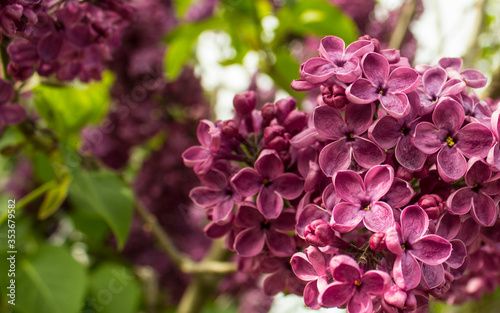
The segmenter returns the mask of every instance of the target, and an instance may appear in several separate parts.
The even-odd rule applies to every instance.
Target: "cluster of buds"
[[[498,242],[500,233],[498,218],[500,194],[500,109],[494,101],[480,101],[471,89],[485,86],[487,78],[478,70],[462,70],[462,60],[455,58],[442,59],[435,66],[421,65],[412,68],[398,50],[381,50],[378,40],[365,36],[346,47],[339,37],[324,37],[319,48],[319,56],[308,60],[301,65],[299,79],[292,82],[292,87],[301,92],[321,88],[314,111],[308,114],[295,109],[296,103],[291,97],[257,109],[254,95],[250,92],[234,97],[235,117],[228,121],[202,121],[198,130],[199,146],[189,148],[183,155],[185,164],[192,167],[204,186],[192,189],[191,197],[196,204],[204,208],[209,221],[204,232],[211,238],[226,237],[226,246],[238,255],[241,271],[271,274],[264,280],[264,291],[270,295],[282,291],[303,295],[306,306],[312,309],[324,307],[344,307],[350,312],[426,312],[430,296],[442,301],[459,303],[491,291],[500,283]]]

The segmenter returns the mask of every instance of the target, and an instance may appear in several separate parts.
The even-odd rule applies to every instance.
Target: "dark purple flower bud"
[[[239,132],[238,127],[235,121],[231,119],[232,120],[227,120],[222,123],[221,130],[223,135],[228,138],[233,138],[237,136]]]
[[[304,231],[305,241],[309,244],[314,245],[320,247],[331,245],[335,241],[336,237],[333,230],[329,224],[322,220],[315,220],[310,224],[305,227]]]
[[[270,122],[275,116],[275,105],[272,103],[265,103],[261,110],[261,115],[263,119],[267,122]]]
[[[345,90],[343,87],[336,85],[331,85],[333,86],[322,87],[322,98],[325,103],[326,104],[334,108],[341,109],[346,106],[349,102],[345,94]]]
[[[277,125],[273,125],[273,126],[266,127],[264,130],[264,135],[263,133],[264,138],[264,142],[267,144],[268,143],[276,137],[279,136],[283,136],[283,135],[285,132],[285,128],[281,126]]]
[[[296,100],[291,97],[287,97],[289,98],[277,100],[276,104],[275,113],[277,118],[280,123],[282,123],[295,108],[296,106]]]
[[[241,94],[237,94],[234,98],[233,100],[233,104],[237,114],[241,116],[246,116],[250,114],[255,108],[257,103],[256,96],[254,91],[248,91]]]
[[[266,144],[266,148],[273,149],[279,151],[285,150],[288,149],[289,145],[289,141],[283,137],[276,137],[270,141]]]
[[[374,251],[383,251],[387,249],[385,242],[385,233],[383,232],[375,232],[371,237],[369,241],[370,248]]]
[[[303,128],[307,126],[308,114],[305,112],[295,110],[291,112],[290,113],[285,120],[284,119],[283,125],[286,129],[288,131],[293,133],[301,131]]]
[[[431,220],[432,219],[437,219],[443,213],[445,206],[445,204],[440,196],[435,194],[426,194],[421,197],[418,202],[418,205],[423,208]]]

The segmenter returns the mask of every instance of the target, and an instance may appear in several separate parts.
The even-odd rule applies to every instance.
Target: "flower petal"
[[[465,70],[460,73],[466,84],[468,86],[472,88],[481,88],[487,85],[487,78],[480,71],[472,69],[468,69],[466,70]]]
[[[263,186],[260,191],[257,198],[257,209],[268,219],[273,219],[277,218],[280,214],[283,208],[283,201],[282,197],[275,192],[270,188]]]
[[[348,232],[355,228],[361,221],[363,218],[364,212],[359,206],[351,204],[346,202],[343,202],[336,205],[332,213],[333,228],[338,231],[344,233]]]
[[[334,62],[337,61],[341,61],[344,53],[345,45],[344,41],[341,38],[333,36],[327,36],[321,39],[320,45],[318,49],[319,55],[324,58]]]
[[[433,122],[438,128],[443,129],[447,131],[453,136],[459,130],[462,125],[464,121],[465,115],[463,107],[459,103],[453,99],[448,97],[440,99],[436,105],[432,117]]]
[[[305,227],[311,223],[316,220],[323,220],[328,223],[331,218],[331,214],[325,210],[318,206],[314,204],[307,204],[297,217],[297,222],[295,227],[296,229],[296,233],[300,238],[304,239],[304,231]]]
[[[438,128],[434,125],[428,122],[421,122],[416,126],[414,135],[413,136],[412,142],[419,150],[428,155],[432,154],[436,152],[445,144],[444,140],[447,134],[446,132]]]
[[[464,187],[451,194],[447,200],[447,206],[450,211],[454,214],[458,214],[462,215],[468,213],[472,207],[473,199],[475,195],[471,188],[467,187]]]
[[[401,221],[401,231],[403,235],[403,243],[413,243],[425,234],[428,229],[429,224],[429,220],[428,216],[422,208],[417,205],[412,205],[407,207],[402,211],[400,219]]]
[[[391,279],[388,273],[378,270],[371,270],[362,275],[361,281],[360,292],[365,293],[371,296],[375,296],[383,294],[391,284]]]
[[[421,170],[425,163],[427,156],[424,152],[421,151],[411,142],[412,138],[409,134],[405,136],[402,136],[396,146],[395,153],[396,160],[404,167],[412,172]]]
[[[363,72],[369,81],[370,81],[377,87],[382,87],[388,79],[389,73],[389,63],[385,57],[380,54],[376,53],[368,53],[363,57],[362,62],[362,66]]]
[[[461,240],[456,239],[449,241],[452,245],[452,252],[450,256],[446,261],[446,264],[450,266],[451,268],[458,269],[465,261],[465,259],[467,255],[467,249],[465,245]]]
[[[263,185],[263,179],[259,173],[255,169],[249,168],[244,168],[235,175],[231,180],[231,182],[235,190],[243,196],[245,197],[252,196],[258,193]]]
[[[261,224],[267,220],[264,217],[251,203],[244,202],[239,205],[236,215],[234,223],[238,226],[246,228],[260,227]]]
[[[339,110],[325,105],[319,106],[314,110],[313,116],[314,126],[320,135],[328,139],[335,140],[345,136],[345,124],[342,116]]]
[[[270,149],[266,149],[261,152],[259,157],[255,163],[255,168],[262,178],[267,178],[268,180],[272,180],[284,172],[284,166],[282,161],[275,151]]]
[[[304,299],[304,302],[307,307],[314,310],[321,308],[321,306],[319,303],[319,299],[320,293],[318,289],[317,282],[319,281],[315,280],[310,282],[306,285],[303,295]]]
[[[291,200],[296,198],[302,194],[303,190],[303,184],[300,178],[296,174],[290,173],[286,173],[277,177],[272,181],[272,185],[275,191],[285,199]]]
[[[346,283],[349,285],[353,285],[356,280],[360,281],[361,275],[361,271],[356,261],[352,258],[346,255],[335,255],[330,261],[330,269],[334,280]]]
[[[345,139],[341,139],[336,141],[329,144],[322,149],[319,156],[319,164],[322,170],[326,176],[333,176],[336,172],[340,170],[344,170],[348,168],[351,162],[351,149],[350,145],[347,145]]]
[[[337,196],[346,201],[355,204],[360,204],[362,200],[361,199],[365,194],[366,190],[364,181],[359,174],[353,171],[347,170],[343,171],[338,171],[334,176],[332,180],[334,185]]]
[[[477,184],[482,184],[489,179],[491,175],[491,171],[489,166],[481,159],[477,158],[472,158],[468,163],[468,169],[465,175],[465,181],[468,186],[473,187]]]
[[[379,148],[376,144],[369,140],[363,137],[355,136],[355,140],[352,146],[353,152],[353,156],[356,162],[361,166],[366,168],[370,168],[374,166],[382,163],[385,159],[386,154],[383,150]]]
[[[447,260],[451,254],[452,246],[447,240],[443,238],[436,235],[426,235],[411,244],[410,253],[416,258],[425,263],[429,265],[436,265],[441,264]]]
[[[435,234],[448,240],[454,238],[458,233],[460,229],[461,223],[459,215],[448,214],[450,213],[444,213],[439,219],[436,226],[436,230]]]
[[[465,156],[469,158],[474,157],[486,157],[490,149],[494,142],[494,137],[490,130],[485,126],[483,124],[474,122],[467,125],[462,128],[456,135],[456,145]]]
[[[401,289],[406,290],[410,290],[415,288],[419,284],[421,277],[421,269],[419,264],[413,256],[408,253],[404,253],[398,256],[397,257],[394,263],[393,272],[393,278],[395,282]]]
[[[422,277],[426,285],[426,289],[432,289],[437,287],[443,283],[444,283],[445,279],[444,274],[444,270],[443,265],[439,264],[440,265],[428,265],[424,263],[421,268],[422,272]]]
[[[216,204],[224,200],[227,196],[224,191],[220,190],[214,190],[204,187],[196,187],[191,190],[189,195],[195,204],[204,207],[208,207]]]
[[[309,82],[314,84],[318,84],[322,83],[332,76],[334,74],[333,70],[337,67],[331,62],[323,58],[316,57],[310,59],[305,62],[301,68],[301,72],[300,73],[302,78]]]
[[[471,214],[475,221],[482,226],[493,226],[498,216],[498,206],[495,206],[495,204],[491,197],[487,195],[480,191],[479,191],[477,196],[473,199],[472,203],[472,207]]]
[[[373,117],[375,110],[375,106],[373,103],[365,104],[357,104],[351,103],[346,107],[345,112],[345,119],[348,129],[353,132],[354,135],[359,135],[363,133],[368,129],[372,122]]]
[[[388,92],[384,95],[380,96],[379,100],[382,106],[387,112],[390,115],[396,118],[402,118],[409,114],[411,107],[408,99],[405,93],[392,93]]]
[[[366,192],[369,197],[370,201],[377,201],[389,191],[394,180],[394,170],[391,166],[387,165],[379,165],[371,168],[366,174],[364,179],[364,183],[366,190]]]
[[[364,224],[366,228],[374,232],[384,232],[388,229],[394,225],[394,218],[392,208],[387,204],[383,202],[376,202],[371,206],[369,210],[365,211],[363,219]]]
[[[265,239],[264,232],[257,228],[251,228],[242,231],[236,236],[234,244],[234,248],[238,255],[245,257],[251,257],[256,255],[260,253],[264,247]]]
[[[402,126],[398,120],[390,116],[384,116],[376,121],[370,128],[369,133],[369,137],[375,142],[383,149],[389,149],[393,147],[403,135],[401,131]]]
[[[384,197],[381,198],[382,201],[385,202],[394,208],[400,208],[408,204],[411,199],[415,193],[410,182],[408,182],[400,178],[395,178],[393,183],[391,187]]]
[[[292,255],[296,250],[294,238],[290,235],[275,231],[269,230],[265,232],[266,234],[266,240],[267,246],[272,254],[279,257],[288,257]]]
[[[210,151],[205,148],[201,146],[192,146],[183,152],[182,157],[185,165],[189,167],[193,167],[194,166],[200,162],[204,161],[209,158],[211,154]]]
[[[334,282],[328,286],[319,297],[319,301],[322,307],[330,308],[331,307],[338,307],[344,304],[351,299],[355,291],[354,285],[348,285],[344,283],[338,282]]]
[[[356,291],[353,296],[350,300],[347,306],[348,313],[349,312],[370,313],[374,312],[373,311],[373,304],[370,296],[363,293],[359,291]]]
[[[416,71],[409,67],[400,67],[392,71],[388,78],[386,86],[389,92],[396,93],[394,92],[408,93],[416,89],[420,82],[420,75]]]
[[[441,178],[446,182],[450,182],[455,181],[461,178],[465,173],[467,168],[467,164],[465,159],[463,155],[455,148],[451,148],[446,145],[440,151],[437,156],[437,162],[438,172]]]
[[[363,78],[359,78],[350,85],[346,90],[346,96],[350,102],[360,104],[364,104],[372,102],[378,99],[379,95],[378,94],[378,87],[368,80]]]
[[[306,281],[310,281],[318,279],[318,274],[312,265],[309,261],[305,253],[299,252],[293,255],[290,261],[292,269],[297,277],[302,280]]]
[[[422,77],[422,81],[425,91],[429,96],[433,97],[437,97],[441,90],[442,85],[446,82],[447,78],[447,73],[443,68],[439,67],[434,67],[426,70]]]

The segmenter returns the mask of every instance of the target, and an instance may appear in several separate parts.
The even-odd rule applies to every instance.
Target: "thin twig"
[[[400,49],[401,45],[408,30],[408,28],[415,13],[416,6],[417,4],[417,0],[411,0],[403,4],[401,10],[397,23],[389,42],[389,48]]]

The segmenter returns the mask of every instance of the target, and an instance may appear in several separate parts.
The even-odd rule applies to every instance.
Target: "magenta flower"
[[[414,288],[419,284],[421,277],[421,268],[417,260],[419,260],[429,265],[437,265],[441,264],[447,260],[451,254],[452,246],[448,241],[441,237],[436,235],[424,235],[428,230],[429,224],[429,220],[427,215],[423,209],[416,205],[412,205],[405,208],[401,214],[401,227],[396,223],[396,228],[392,228],[387,231],[385,240],[388,250],[397,255],[393,269],[393,277],[396,284],[401,288],[405,290],[409,290]]]
[[[324,173],[328,176],[333,176],[335,172],[347,169],[351,162],[351,155],[361,167],[370,168],[385,161],[385,152],[370,140],[361,136],[370,126],[374,112],[374,104],[366,104],[362,105],[350,104],[345,109],[344,119],[339,110],[326,106],[320,106],[315,109],[313,117],[314,122],[314,126],[320,135],[327,139],[335,140],[323,148],[320,153],[318,162]]]
[[[493,136],[490,130],[485,126],[479,123],[473,122],[461,128],[464,121],[464,109],[458,102],[451,98],[445,97],[440,100],[435,109],[432,115],[433,124],[428,122],[420,122],[415,129],[413,140],[414,145],[421,151],[429,155],[438,152],[437,157],[437,163],[438,171],[442,179],[447,182],[456,181],[464,175],[467,167],[464,155],[469,158],[474,157],[485,157],[493,143]]]
[[[233,216],[233,205],[242,201],[242,196],[235,191],[224,174],[217,170],[212,170],[204,178],[204,184],[210,186],[197,187],[192,189],[189,195],[195,204],[205,208],[212,208],[212,218],[213,222],[224,224],[230,221]]]
[[[386,203],[379,201],[389,190],[394,179],[394,172],[393,168],[387,165],[379,165],[370,169],[366,174],[363,180],[359,174],[353,171],[340,171],[334,176],[333,181],[337,195],[346,202],[341,202],[334,207],[332,217],[332,224],[333,228],[340,232],[348,232],[355,228],[363,220],[365,227],[374,232],[385,231],[394,224],[394,218],[392,208]]]
[[[291,210],[285,210],[277,219],[271,220],[267,219],[249,203],[242,203],[239,208],[235,218],[235,223],[244,229],[236,236],[234,243],[234,248],[238,255],[245,257],[251,257],[259,254],[266,245],[273,255],[280,257],[290,257],[295,251],[295,242],[293,237],[287,234],[287,232],[294,230],[294,212]]]
[[[447,201],[447,208],[454,214],[464,215],[470,211],[472,216],[476,222],[482,226],[492,226],[498,218],[498,207],[491,197],[500,193],[500,180],[491,177],[492,173],[489,166],[480,159],[474,158],[469,161],[468,169],[465,177],[466,187],[461,188],[451,194]]]
[[[202,146],[193,146],[187,149],[182,155],[185,165],[189,167],[194,167],[195,172],[198,173],[207,172],[213,162],[214,155],[219,149],[221,145],[221,133],[220,128],[216,127],[210,120],[201,120],[197,130],[197,137]]]
[[[320,84],[325,82],[334,76],[342,82],[349,83],[361,76],[361,69],[359,63],[359,58],[366,53],[373,51],[374,47],[370,41],[364,40],[359,40],[352,43],[344,50],[345,46],[344,41],[340,38],[332,36],[327,36],[322,39],[318,50],[320,57],[311,58],[302,64],[300,72],[302,78],[307,82],[314,84]]]
[[[475,88],[480,88],[485,86],[487,82],[487,78],[479,71],[474,69],[469,69],[462,71],[461,70],[464,61],[460,58],[443,58],[437,63],[446,70],[450,79],[459,79],[463,80],[468,87]]]
[[[390,287],[391,280],[389,275],[385,272],[377,270],[372,270],[363,274],[359,266],[355,260],[345,255],[337,255],[330,260],[330,269],[334,282],[329,285],[320,296],[320,304],[324,307],[338,307],[347,303],[347,311],[350,313],[369,313],[373,312],[373,306],[371,297],[381,295]]]
[[[355,81],[347,88],[346,93],[349,100],[354,103],[363,104],[372,102],[379,100],[383,108],[392,116],[398,118],[406,116],[410,110],[410,105],[406,94],[417,89],[420,81],[420,75],[414,70],[408,67],[401,67],[397,68],[389,74],[389,62],[385,57],[377,53],[368,53],[363,58],[362,63],[362,67],[365,78],[360,78]]]
[[[422,169],[427,158],[426,154],[415,147],[411,141],[415,128],[420,119],[416,119],[420,111],[420,101],[418,95],[414,92],[407,94],[411,108],[409,114],[403,118],[397,119],[391,116],[384,116],[376,121],[370,128],[368,134],[382,149],[389,149],[396,146],[395,153],[396,160],[404,167],[410,171],[418,171]]]
[[[329,283],[328,272],[327,274],[330,257],[322,253],[317,247],[310,246],[305,249],[305,253],[299,252],[294,254],[291,259],[291,267],[297,277],[302,280],[308,282],[304,290],[304,294],[303,295],[306,306],[311,309],[318,309],[321,307],[319,303],[319,296],[326,288]]]
[[[281,213],[283,206],[283,198],[288,199],[296,199],[303,191],[303,184],[300,178],[296,174],[290,173],[284,173],[284,166],[282,161],[274,150],[264,149],[255,163],[255,169],[251,168],[245,168],[240,171],[233,177],[231,181],[236,191],[245,197],[252,196],[258,193],[257,200],[257,208],[266,218],[270,219],[277,218]]]
[[[460,79],[452,79],[448,81],[448,74],[442,67],[432,67],[425,71],[422,76],[423,89],[416,89],[419,94],[422,107],[422,113],[425,114],[432,112],[437,102],[441,97],[454,95],[460,93],[465,88],[466,84]]]
[[[491,129],[493,133],[495,138],[495,142],[493,146],[491,148],[488,154],[487,159],[488,164],[492,165],[493,166],[498,170],[500,170],[500,110],[494,111],[491,117]]]

